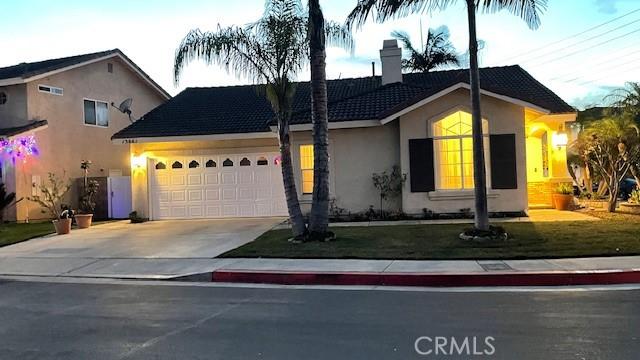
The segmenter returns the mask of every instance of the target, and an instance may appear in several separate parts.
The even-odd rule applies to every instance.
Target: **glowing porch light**
[[[568,142],[568,134],[565,132],[557,132],[552,135],[552,145],[559,148],[563,146],[567,146]]]
[[[146,155],[142,154],[140,155],[133,155],[131,158],[131,164],[132,168],[137,169],[145,169],[147,164],[147,159]]]

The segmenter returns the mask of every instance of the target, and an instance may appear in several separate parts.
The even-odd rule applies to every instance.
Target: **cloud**
[[[580,97],[577,97],[570,101],[570,104],[580,110],[582,110],[596,106],[605,106],[609,105],[605,98],[608,95],[618,87],[611,86],[601,86]]]
[[[619,3],[626,2],[637,1],[635,0],[595,0],[595,3],[598,8],[598,11],[607,14],[616,14],[618,11],[618,7]]]

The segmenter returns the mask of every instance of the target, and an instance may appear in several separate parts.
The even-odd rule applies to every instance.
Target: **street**
[[[0,359],[426,359],[455,359],[478,358],[513,359],[636,359],[640,350],[640,290],[589,290],[464,292],[460,291],[384,290],[197,286],[193,284],[141,283],[99,283],[29,282],[0,280]],[[457,347],[466,340],[468,347]],[[490,341],[494,351],[485,344]]]

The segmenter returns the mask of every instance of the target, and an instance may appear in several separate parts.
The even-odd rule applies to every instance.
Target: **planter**
[[[572,209],[573,203],[574,198],[573,195],[565,194],[553,194],[553,199],[554,207],[558,210],[564,210],[562,211],[570,210]]]
[[[76,214],[75,217],[78,228],[83,229],[91,227],[93,214]]]
[[[64,219],[55,220],[51,221],[53,222],[56,232],[58,235],[62,235],[70,233],[71,229],[71,227],[72,219],[68,218]]]
[[[634,203],[620,203],[620,211],[623,212],[627,213],[640,215],[640,204]]]

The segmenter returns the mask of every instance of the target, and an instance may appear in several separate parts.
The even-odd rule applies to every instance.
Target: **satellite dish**
[[[132,114],[131,107],[133,99],[132,98],[128,98],[126,99],[120,103],[120,105],[116,107],[114,103],[112,101],[111,105],[116,108],[121,112],[128,115],[130,122],[132,123],[134,122],[131,115]]]

